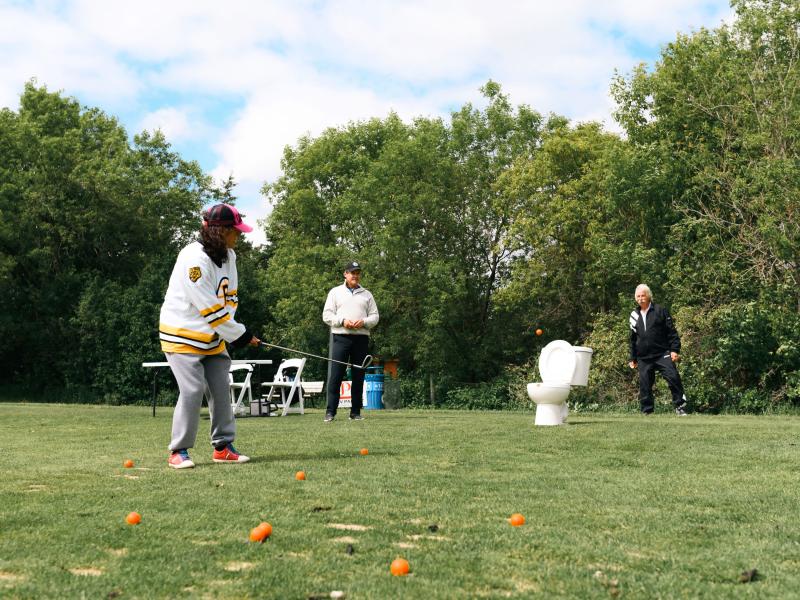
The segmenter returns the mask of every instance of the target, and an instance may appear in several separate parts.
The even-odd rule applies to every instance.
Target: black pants
[[[359,335],[332,334],[331,359],[358,365],[362,364],[368,353],[369,335]],[[340,387],[346,368],[345,364],[329,363],[327,395],[327,414],[336,414],[339,402]],[[365,370],[358,368],[351,368],[352,378],[352,399],[350,415],[359,415],[362,407],[362,399]]]
[[[654,400],[652,391],[655,380],[656,371],[660,372],[667,382],[671,392],[673,405],[677,408],[686,402],[683,386],[675,364],[668,355],[651,359],[638,359],[639,383],[640,387],[639,394],[640,408],[643,413],[650,413],[654,411]]]

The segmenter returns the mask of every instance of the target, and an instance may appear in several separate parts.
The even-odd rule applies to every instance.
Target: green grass
[[[178,473],[165,466],[172,410],[161,409],[153,419],[148,408],[36,404],[0,404],[0,598],[182,598],[307,598],[341,590],[349,598],[571,597],[576,598],[796,598],[800,587],[798,417],[579,416],[566,427],[533,428],[533,414],[442,411],[371,411],[364,422],[353,423],[341,418],[326,426],[319,411],[302,416],[240,419],[237,446],[254,458],[247,466],[212,464],[204,419],[193,456],[198,468]],[[273,535],[263,544],[248,543],[248,531],[264,519],[273,525]],[[412,565],[409,577],[391,577],[388,565],[399,555]],[[753,583],[738,583],[741,571],[757,568],[760,576]],[[511,513],[523,512],[528,523],[516,529],[506,522]],[[142,513],[143,523],[132,528],[123,519],[132,510]],[[121,467],[127,457],[137,462],[134,470]],[[295,481],[297,470],[306,471],[307,481]]]

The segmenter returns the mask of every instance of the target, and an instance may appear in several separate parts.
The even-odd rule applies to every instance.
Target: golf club
[[[373,360],[372,355],[366,355],[361,365],[354,365],[322,356],[301,351],[261,341],[260,346],[270,347],[286,351],[320,359],[336,363],[345,365],[349,367],[357,368],[365,370],[372,364]]]

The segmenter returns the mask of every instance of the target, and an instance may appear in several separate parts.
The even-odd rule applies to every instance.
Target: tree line
[[[644,65],[610,82],[623,135],[607,132],[599,123],[578,123],[513,103],[494,80],[483,85],[484,106],[465,105],[445,119],[421,117],[407,123],[395,115],[334,127],[285,148],[281,176],[262,189],[273,208],[266,224],[267,246],[239,248],[242,320],[272,342],[320,354],[327,352],[328,333],[319,316],[328,289],[340,282],[343,263],[355,257],[365,264],[363,283],[373,292],[382,316],[373,338],[373,354],[400,360],[400,390],[406,404],[499,408],[527,405],[523,383],[534,380],[539,350],[550,340],[563,339],[595,349],[589,388],[573,396],[581,404],[603,406],[636,403],[636,376],[626,367],[628,323],[636,283],[648,282],[658,302],[670,305],[684,343],[682,371],[689,398],[698,410],[765,412],[800,403],[800,325],[797,120],[800,7],[775,0],[733,1],[738,18],[730,25],[678,35],[649,71]],[[0,116],[0,279],[11,298],[1,318],[5,390],[55,390],[59,398],[111,402],[142,401],[150,388],[140,362],[158,359],[157,313],[177,250],[195,235],[201,207],[217,200],[235,202],[232,179],[217,187],[196,163],[180,158],[160,134],[129,137],[113,117],[30,83],[25,87],[18,111],[3,110]],[[324,376],[323,364],[308,364],[314,375]]]

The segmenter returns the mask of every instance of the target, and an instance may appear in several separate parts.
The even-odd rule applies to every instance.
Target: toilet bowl
[[[548,343],[542,351],[539,358],[539,369],[542,379],[541,383],[530,383],[527,387],[528,396],[536,405],[535,425],[547,426],[564,424],[568,415],[568,406],[566,402],[572,386],[587,386],[588,376],[593,350],[587,347],[573,346],[561,339]]]
[[[570,384],[547,383],[543,382],[539,383],[528,383],[527,390],[529,398],[536,403],[535,425],[559,425],[566,421],[568,409],[566,401],[571,389]]]

